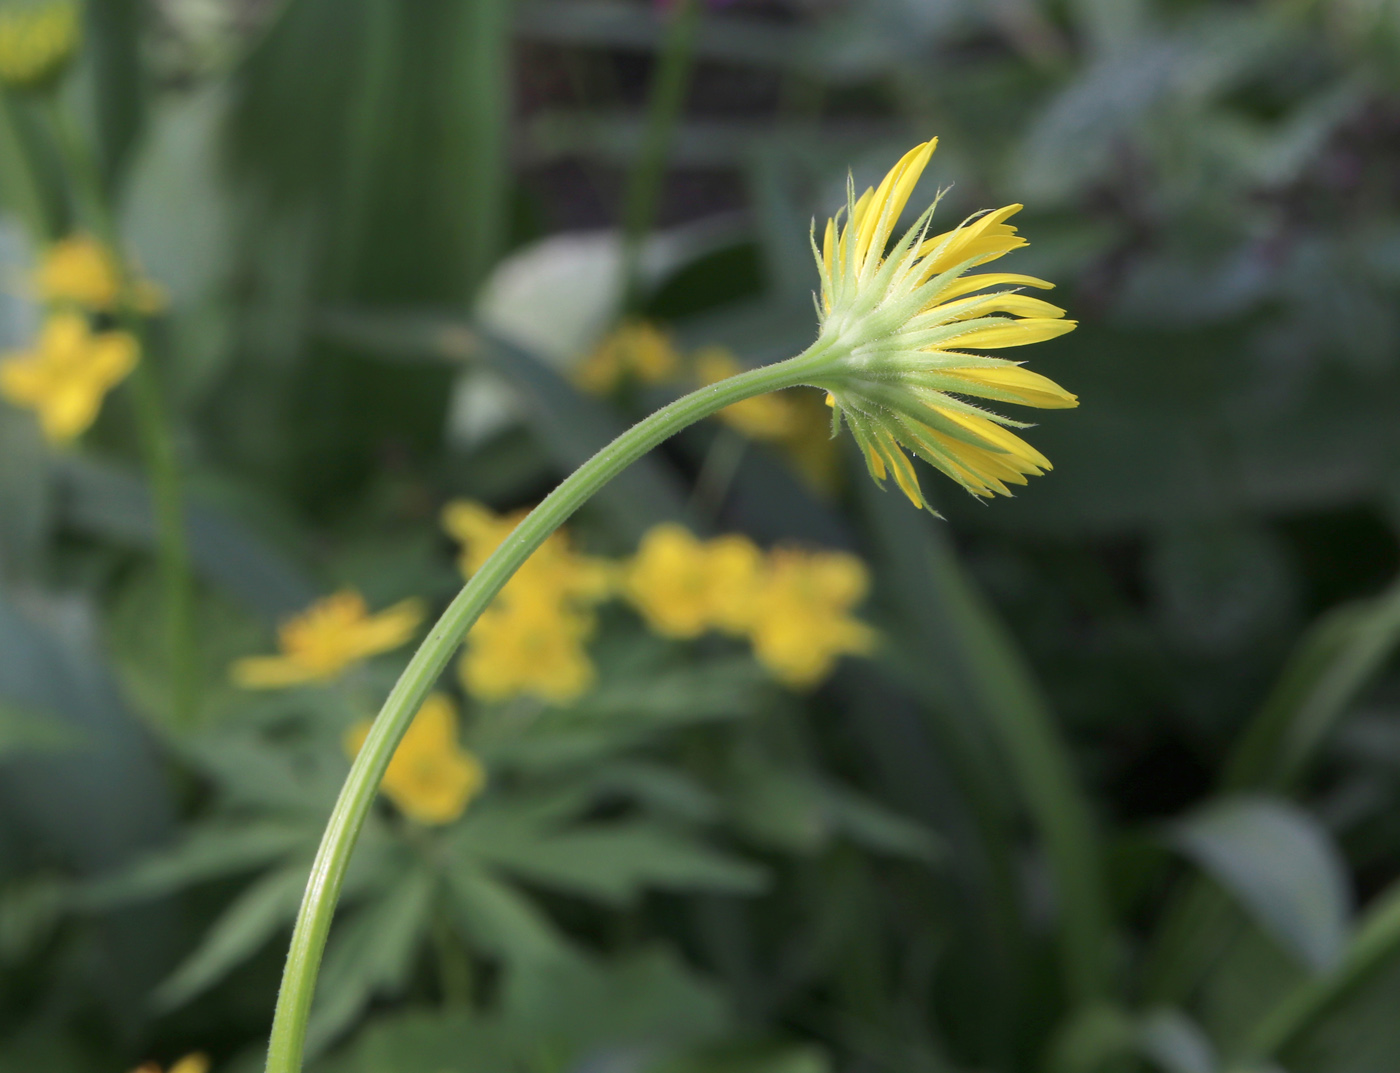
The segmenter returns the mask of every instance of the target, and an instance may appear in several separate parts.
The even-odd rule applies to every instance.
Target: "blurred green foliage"
[[[874,572],[868,615],[886,642],[809,695],[781,689],[737,646],[664,642],[614,607],[592,646],[600,684],[573,706],[468,704],[462,740],[488,764],[492,787],[456,824],[423,829],[385,805],[363,837],[327,958],[311,1041],[325,1073],[622,1070],[698,1073],[957,1070],[1380,1073],[1400,1066],[1400,708],[1397,536],[1400,508],[1400,5],[1390,0],[738,0],[703,12],[680,121],[649,134],[646,103],[667,16],[640,0],[90,0],[84,48],[63,91],[85,119],[134,256],[172,299],[151,330],[152,354],[174,413],[197,577],[198,723],[177,725],[158,625],[154,531],[129,412],[115,395],[80,450],[48,450],[27,414],[0,405],[0,1070],[96,1073],[206,1050],[218,1070],[259,1070],[284,944],[320,830],[346,768],[343,731],[378,705],[405,656],[384,655],[338,685],[254,696],[228,684],[230,660],[269,648],[275,623],[333,589],[353,585],[376,607],[415,594],[441,605],[460,582],[437,514],[450,497],[473,496],[503,510],[525,506],[668,391],[636,385],[607,400],[578,392],[568,371],[624,311],[668,323],[687,348],[724,344],[751,365],[796,353],[813,335],[808,224],[839,206],[848,167],[863,186],[915,141],[937,133],[941,220],[1017,200],[1029,246],[1007,267],[1052,279],[1081,329],[1033,358],[1083,401],[1027,434],[1057,467],[1011,501],[977,504],[944,485],[939,523],[871,487],[843,452],[836,483],[818,492],[779,451],[709,422],[640,463],[577,519],[577,544],[624,557],[657,521],[860,553]],[[34,102],[8,93],[0,110],[0,345],[21,346],[36,328],[24,284],[39,237],[69,231],[75,210]],[[635,252],[636,290],[623,289],[622,201],[643,143],[666,147],[656,227]]]

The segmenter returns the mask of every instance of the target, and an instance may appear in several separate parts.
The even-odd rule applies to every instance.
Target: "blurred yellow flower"
[[[648,384],[663,383],[678,376],[681,371],[681,359],[669,336],[656,326],[645,321],[629,321],[620,325],[600,342],[574,369],[574,379],[579,386],[594,394],[607,394],[628,380]]]
[[[585,646],[594,626],[592,616],[542,592],[536,596],[497,601],[483,613],[471,629],[459,667],[461,683],[473,696],[492,703],[528,694],[555,704],[566,704],[585,694],[597,676]]]
[[[500,598],[509,599],[512,593],[523,592],[532,594],[552,590],[560,599],[588,604],[610,596],[614,583],[614,572],[606,561],[574,552],[565,530],[557,530],[537,549],[505,586]],[[459,500],[447,504],[442,515],[444,528],[462,547],[459,566],[464,577],[471,578],[525,515],[525,510],[501,516],[478,502]]]
[[[873,649],[877,635],[869,626],[849,614],[864,597],[869,587],[868,570],[860,560],[850,554],[782,549],[771,554],[766,573],[755,597],[753,618],[749,633],[756,658],[778,679],[797,689],[814,687],[831,672],[841,654],[865,654]]]
[[[111,251],[95,239],[84,235],[74,235],[55,242],[47,250],[35,275],[34,284],[42,300],[55,304],[71,303],[92,311],[111,312],[117,308],[121,287],[120,272]],[[150,280],[139,279],[132,282],[132,302],[137,310],[144,313],[156,312],[165,305],[165,292]]]
[[[628,570],[624,592],[653,631],[672,638],[693,638],[713,628],[741,634],[749,625],[762,571],[762,553],[748,538],[733,534],[702,542],[681,525],[665,523],[648,530]]]
[[[168,1073],[207,1073],[210,1068],[210,1062],[207,1056],[202,1053],[192,1053],[180,1059],[169,1067]],[[138,1067],[132,1073],[161,1073],[161,1066],[154,1062],[147,1062]]]
[[[547,539],[515,574],[469,632],[458,669],[463,685],[473,696],[493,702],[527,694],[555,703],[567,703],[584,694],[596,676],[585,646],[595,626],[590,608],[616,591],[615,568],[606,561],[576,553],[562,529]],[[443,510],[444,529],[463,545],[460,564],[464,576],[471,577],[518,523],[524,512],[501,516],[478,503],[456,500]]]
[[[15,405],[36,411],[44,434],[53,442],[70,441],[84,431],[95,421],[105,395],[131,372],[138,360],[138,347],[134,338],[125,332],[92,332],[85,317],[74,313],[55,313],[46,320],[34,351],[9,353],[0,360],[0,394]]]
[[[797,421],[789,395],[771,393],[750,398],[724,408],[716,416],[739,431],[755,439],[777,441],[787,438],[797,430]],[[693,358],[696,377],[702,386],[712,384],[744,371],[732,353],[723,347],[706,347],[695,353]]]
[[[436,825],[449,823],[461,816],[469,804],[486,786],[486,773],[479,760],[460,746],[457,737],[457,711],[450,698],[435,692],[426,699],[395,750],[381,783],[381,789],[404,815],[423,824]],[[353,759],[364,745],[373,721],[365,718],[346,732],[344,743],[347,754]]]
[[[77,48],[80,36],[80,11],[74,0],[31,0],[0,6],[0,82],[14,89],[39,89],[52,84],[61,75]]]
[[[936,138],[909,150],[876,187],[857,198],[849,185],[847,209],[827,222],[816,262],[821,276],[820,329],[810,384],[826,389],[838,421],[848,424],[877,482],[890,475],[916,506],[926,506],[908,451],[924,459],[976,495],[1010,494],[1007,484],[1022,484],[1051,467],[1043,455],[1007,429],[1027,427],[965,401],[970,397],[1043,408],[1076,407],[1077,399],[1058,385],[1012,361],[966,351],[1026,345],[1062,335],[1076,326],[1059,307],[1022,293],[1021,288],[1050,288],[1052,284],[1027,276],[1004,273],[964,274],[1027,243],[1005,221],[1022,207],[1014,204],[970,218],[951,231],[925,238],[934,207],[930,206],[887,253],[894,229],[935,148]]]
[[[232,681],[244,689],[270,689],[331,680],[353,665],[369,657],[398,648],[412,638],[425,615],[421,600],[406,600],[371,616],[362,595],[348,589],[326,597],[281,626],[277,637],[281,655],[249,657],[236,661],[231,668]]]

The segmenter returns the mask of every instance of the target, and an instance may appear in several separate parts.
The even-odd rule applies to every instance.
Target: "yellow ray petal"
[[[940,304],[976,291],[994,287],[1011,286],[1026,286],[1041,289],[1054,289],[1054,284],[1031,276],[1012,273],[980,273],[963,276],[955,280],[939,293],[936,301]]]
[[[1018,366],[946,370],[947,374],[969,383],[969,393],[980,394],[976,389],[985,386],[1013,395],[1014,401],[1040,408],[1073,408],[1079,406],[1077,397],[1046,377]]]
[[[1065,311],[1059,307],[1035,297],[1011,292],[985,296],[971,305],[964,312],[957,315],[953,320],[966,320],[997,313],[1005,313],[1020,317],[1057,319],[1065,316]]]
[[[878,241],[881,246],[903,211],[937,144],[936,137],[908,151],[885,176],[861,217],[856,235],[855,257],[857,268],[864,264],[873,246]],[[883,247],[874,251],[877,257],[883,254]]]
[[[946,342],[955,342],[958,347],[997,348],[1025,345],[1054,338],[1074,330],[1078,322],[1072,320],[1045,318],[1029,318],[1020,320],[1007,320],[1004,324],[990,325],[975,329]]]

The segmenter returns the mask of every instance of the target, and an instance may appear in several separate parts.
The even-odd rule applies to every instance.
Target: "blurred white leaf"
[[[1348,939],[1352,901],[1346,866],[1330,836],[1314,817],[1287,801],[1261,796],[1239,796],[1205,807],[1174,826],[1172,841],[1234,896],[1275,940],[1318,973],[1336,966]]]

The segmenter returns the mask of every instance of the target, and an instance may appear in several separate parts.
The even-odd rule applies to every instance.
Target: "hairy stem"
[[[393,753],[426,696],[479,615],[531,554],[609,480],[663,441],[693,423],[743,399],[805,382],[810,362],[827,347],[820,342],[800,356],[707,386],[674,402],[639,422],[589,459],[523,519],[455,597],[414,654],[381,709],[348,774],[321,840],[294,928],[269,1043],[266,1073],[299,1073],[316,979],[335,908],[354,846]]]

